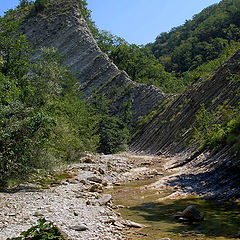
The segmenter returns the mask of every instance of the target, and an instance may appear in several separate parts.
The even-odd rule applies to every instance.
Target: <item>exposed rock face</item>
[[[112,106],[114,113],[122,114],[124,110],[123,105],[126,102],[131,101],[133,114],[136,122],[139,117],[144,116],[151,112],[164,98],[164,93],[152,85],[138,84],[130,80],[128,76],[125,72],[119,70],[110,60],[107,55],[100,50],[89,29],[85,20],[81,17],[81,13],[77,1],[73,0],[59,0],[52,3],[52,5],[36,16],[29,18],[25,21],[21,30],[28,38],[35,48],[53,46],[59,49],[60,53],[66,56],[65,64],[70,67],[71,71],[75,73],[78,81],[81,83],[81,90],[86,98],[90,92],[96,90],[114,101]]]
[[[160,110],[156,116],[136,135],[130,148],[135,151],[143,151],[154,154],[169,153],[179,153],[187,149],[184,142],[191,133],[192,133],[196,114],[200,109],[202,104],[204,104],[208,110],[214,110],[220,105],[226,104],[234,106],[240,99],[239,93],[240,85],[240,81],[232,80],[232,76],[236,76],[239,77],[240,73],[239,63],[240,59],[240,50],[238,50],[231,58],[226,61],[211,75],[205,78],[200,79],[191,85],[181,94],[171,102],[168,105],[164,110]]]

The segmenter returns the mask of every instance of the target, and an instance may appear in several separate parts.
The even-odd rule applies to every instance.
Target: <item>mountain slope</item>
[[[204,103],[208,110],[216,110],[218,106],[225,105],[236,106],[240,99],[239,93],[240,83],[239,81],[240,73],[239,63],[240,59],[240,50],[238,50],[231,58],[226,61],[212,74],[205,78],[200,79],[191,85],[162,111],[161,109],[148,124],[144,126],[134,138],[131,147],[132,150],[137,151],[145,151],[152,154],[164,152],[171,153],[177,153],[187,149],[187,147],[184,141],[193,133],[193,130],[196,123],[196,115]],[[235,80],[232,79],[234,75]]]
[[[150,44],[153,54],[164,63],[168,71],[174,71],[179,74],[189,70],[191,71],[202,64],[217,58],[229,47],[233,44],[237,44],[240,38],[239,19],[240,21],[240,4],[238,0],[222,0],[219,4],[215,4],[206,8],[200,13],[195,15],[192,20],[188,20],[181,26],[173,28],[169,33],[161,33],[153,44]]]
[[[60,0],[58,1],[50,1],[45,10],[39,13],[35,16],[31,16],[26,19],[23,24],[21,30],[28,38],[33,45],[35,49],[45,46],[53,46],[59,49],[60,53],[66,57],[65,64],[76,74],[77,80],[82,84],[80,89],[86,98],[92,90],[103,94],[112,101],[112,111],[121,115],[124,111],[124,105],[131,101],[131,109],[135,123],[137,122],[139,117],[144,117],[149,113],[165,98],[165,94],[154,86],[142,84],[138,84],[130,80],[128,76],[125,72],[119,70],[99,48],[82,16],[78,1],[71,0],[65,1]]]

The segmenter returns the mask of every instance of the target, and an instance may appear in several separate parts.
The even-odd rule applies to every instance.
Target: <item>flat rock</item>
[[[68,227],[71,229],[77,231],[85,231],[89,229],[84,225],[76,225],[74,226]]]
[[[97,183],[102,183],[102,179],[95,176],[91,177],[88,177],[87,180]]]
[[[113,197],[109,194],[105,194],[98,200],[100,205],[106,205],[112,198]]]
[[[127,226],[129,227],[142,228],[146,226],[142,224],[141,224],[128,220],[127,220],[123,223]]]

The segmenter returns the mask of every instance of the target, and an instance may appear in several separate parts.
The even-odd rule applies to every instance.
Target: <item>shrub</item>
[[[6,240],[50,240],[48,239],[55,240],[68,240],[64,237],[63,237],[59,229],[50,222],[49,224],[45,219],[39,219],[38,221],[38,225],[32,227],[26,231],[25,231],[20,234],[21,236],[22,237],[13,238],[9,239],[9,238]]]
[[[196,116],[196,120],[193,134],[192,138],[196,141],[201,143],[201,147],[206,148],[213,149],[213,148],[223,144],[225,145],[227,144],[233,146],[238,152],[240,149],[240,106],[231,106],[226,104],[218,107],[215,111],[210,111],[212,112],[207,111],[203,104],[202,107],[199,111]]]

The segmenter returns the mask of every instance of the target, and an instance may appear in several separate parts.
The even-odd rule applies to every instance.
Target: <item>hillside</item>
[[[239,42],[240,36],[239,26],[240,13],[240,4],[238,0],[222,0],[219,4],[215,4],[206,8],[200,13],[195,15],[191,20],[187,20],[184,25],[174,28],[168,33],[164,32],[159,35],[154,43],[150,45],[152,51],[156,58],[163,62],[168,71],[174,71],[179,74],[190,70],[191,71],[195,69],[202,64],[216,59],[225,52],[227,48],[232,48],[235,44]]]
[[[174,100],[167,103],[158,110],[152,118],[150,122],[141,128],[133,140],[132,147],[133,150],[141,151],[145,151],[152,154],[165,153],[179,153],[189,147],[194,149],[200,147],[197,145],[195,146],[185,141],[193,134],[194,128],[197,128],[197,120],[196,116],[204,104],[206,111],[216,114],[221,105],[223,108],[222,112],[213,119],[207,124],[214,124],[222,122],[221,118],[225,108],[226,116],[227,117],[231,118],[231,114],[235,111],[229,107],[231,106],[237,108],[240,100],[239,97],[239,83],[240,71],[239,67],[240,53],[239,49],[232,57],[227,60],[214,72],[210,75],[204,78],[202,78],[187,87],[187,88],[183,93],[177,96]],[[202,129],[202,133],[204,136],[204,129]],[[202,116],[202,121],[204,121]]]
[[[59,1],[49,1],[45,9],[35,16],[26,19],[23,24],[21,30],[24,35],[26,35],[30,43],[37,49],[44,46],[45,47],[53,46],[57,48],[61,54],[65,56],[64,64],[66,64],[76,76],[77,80],[81,83],[80,89],[84,96],[88,96],[90,92],[96,91],[99,94],[103,94],[106,98],[111,99],[112,111],[120,115],[124,113],[124,107],[130,100],[134,121],[136,124],[138,117],[143,117],[152,111],[165,96],[163,92],[155,87],[150,85],[141,84],[137,84],[129,79],[128,75],[124,71],[120,71],[110,60],[106,54],[101,51],[91,33],[86,22],[82,16],[79,1],[70,0],[66,1]]]
[[[158,48],[166,52],[157,56],[160,60],[165,57],[169,58],[177,48],[196,35],[200,45],[215,38],[211,45],[217,48],[216,40],[224,43],[218,52],[211,48],[205,48],[216,57],[205,59],[195,66],[191,58],[187,60],[192,66],[185,69],[176,69],[177,77],[166,72],[163,65],[159,63],[149,51],[149,47],[154,48],[154,44],[142,48],[135,45],[130,45],[123,41],[119,46],[110,45],[109,56],[99,48],[98,43],[102,48],[107,45],[97,39],[96,31],[86,9],[86,1],[72,0],[27,2],[27,4],[7,13],[1,20],[6,30],[1,32],[1,41],[4,47],[1,64],[2,80],[1,91],[11,84],[10,96],[4,95],[0,105],[3,113],[2,130],[3,173],[10,171],[8,167],[11,161],[4,161],[10,157],[16,163],[11,174],[16,175],[17,169],[24,170],[25,159],[44,158],[45,154],[49,154],[49,161],[72,162],[87,150],[108,153],[116,153],[129,141],[131,151],[158,155],[165,154],[180,154],[187,162],[193,160],[202,153],[208,152],[215,156],[224,152],[223,160],[234,162],[234,166],[238,166],[239,133],[239,50],[229,57],[238,46],[236,35],[231,35],[226,44],[224,31],[218,36],[219,31],[202,31],[211,23],[220,29],[223,17],[221,12],[228,12],[224,15],[228,20],[226,24],[234,24],[237,29],[238,5],[236,1],[225,0],[204,10],[190,21],[157,39],[164,44]],[[117,61],[118,66],[127,67],[133,78],[142,76],[145,82],[154,82],[156,78],[167,89],[181,88],[189,82],[193,82],[180,94],[167,94],[154,85],[133,82],[126,72],[118,68],[109,57]],[[27,114],[22,116],[20,110],[18,118],[13,118],[9,111],[14,112],[18,102],[27,113],[32,109],[30,121]],[[17,19],[21,22],[17,29],[21,32],[20,37],[11,29]],[[39,149],[27,150],[37,138],[39,133]],[[173,46],[171,41],[182,32],[181,40]],[[28,132],[24,132],[24,127],[28,121],[33,122]],[[25,52],[29,47],[27,42],[31,43],[33,51],[28,56]],[[10,141],[16,141],[9,151],[5,151]],[[198,44],[191,44],[194,48],[186,51],[195,54],[195,48]],[[184,74],[194,75],[188,82]],[[8,59],[8,50],[12,54],[14,61]],[[20,169],[18,167],[18,155],[22,161]],[[28,137],[26,142],[22,140],[25,133]],[[203,67],[199,74],[194,73]],[[41,135],[42,128],[47,132]],[[16,126],[21,122],[19,130]],[[140,68],[140,64],[146,67]],[[13,51],[14,47],[18,52]],[[224,29],[229,27],[224,25]]]

